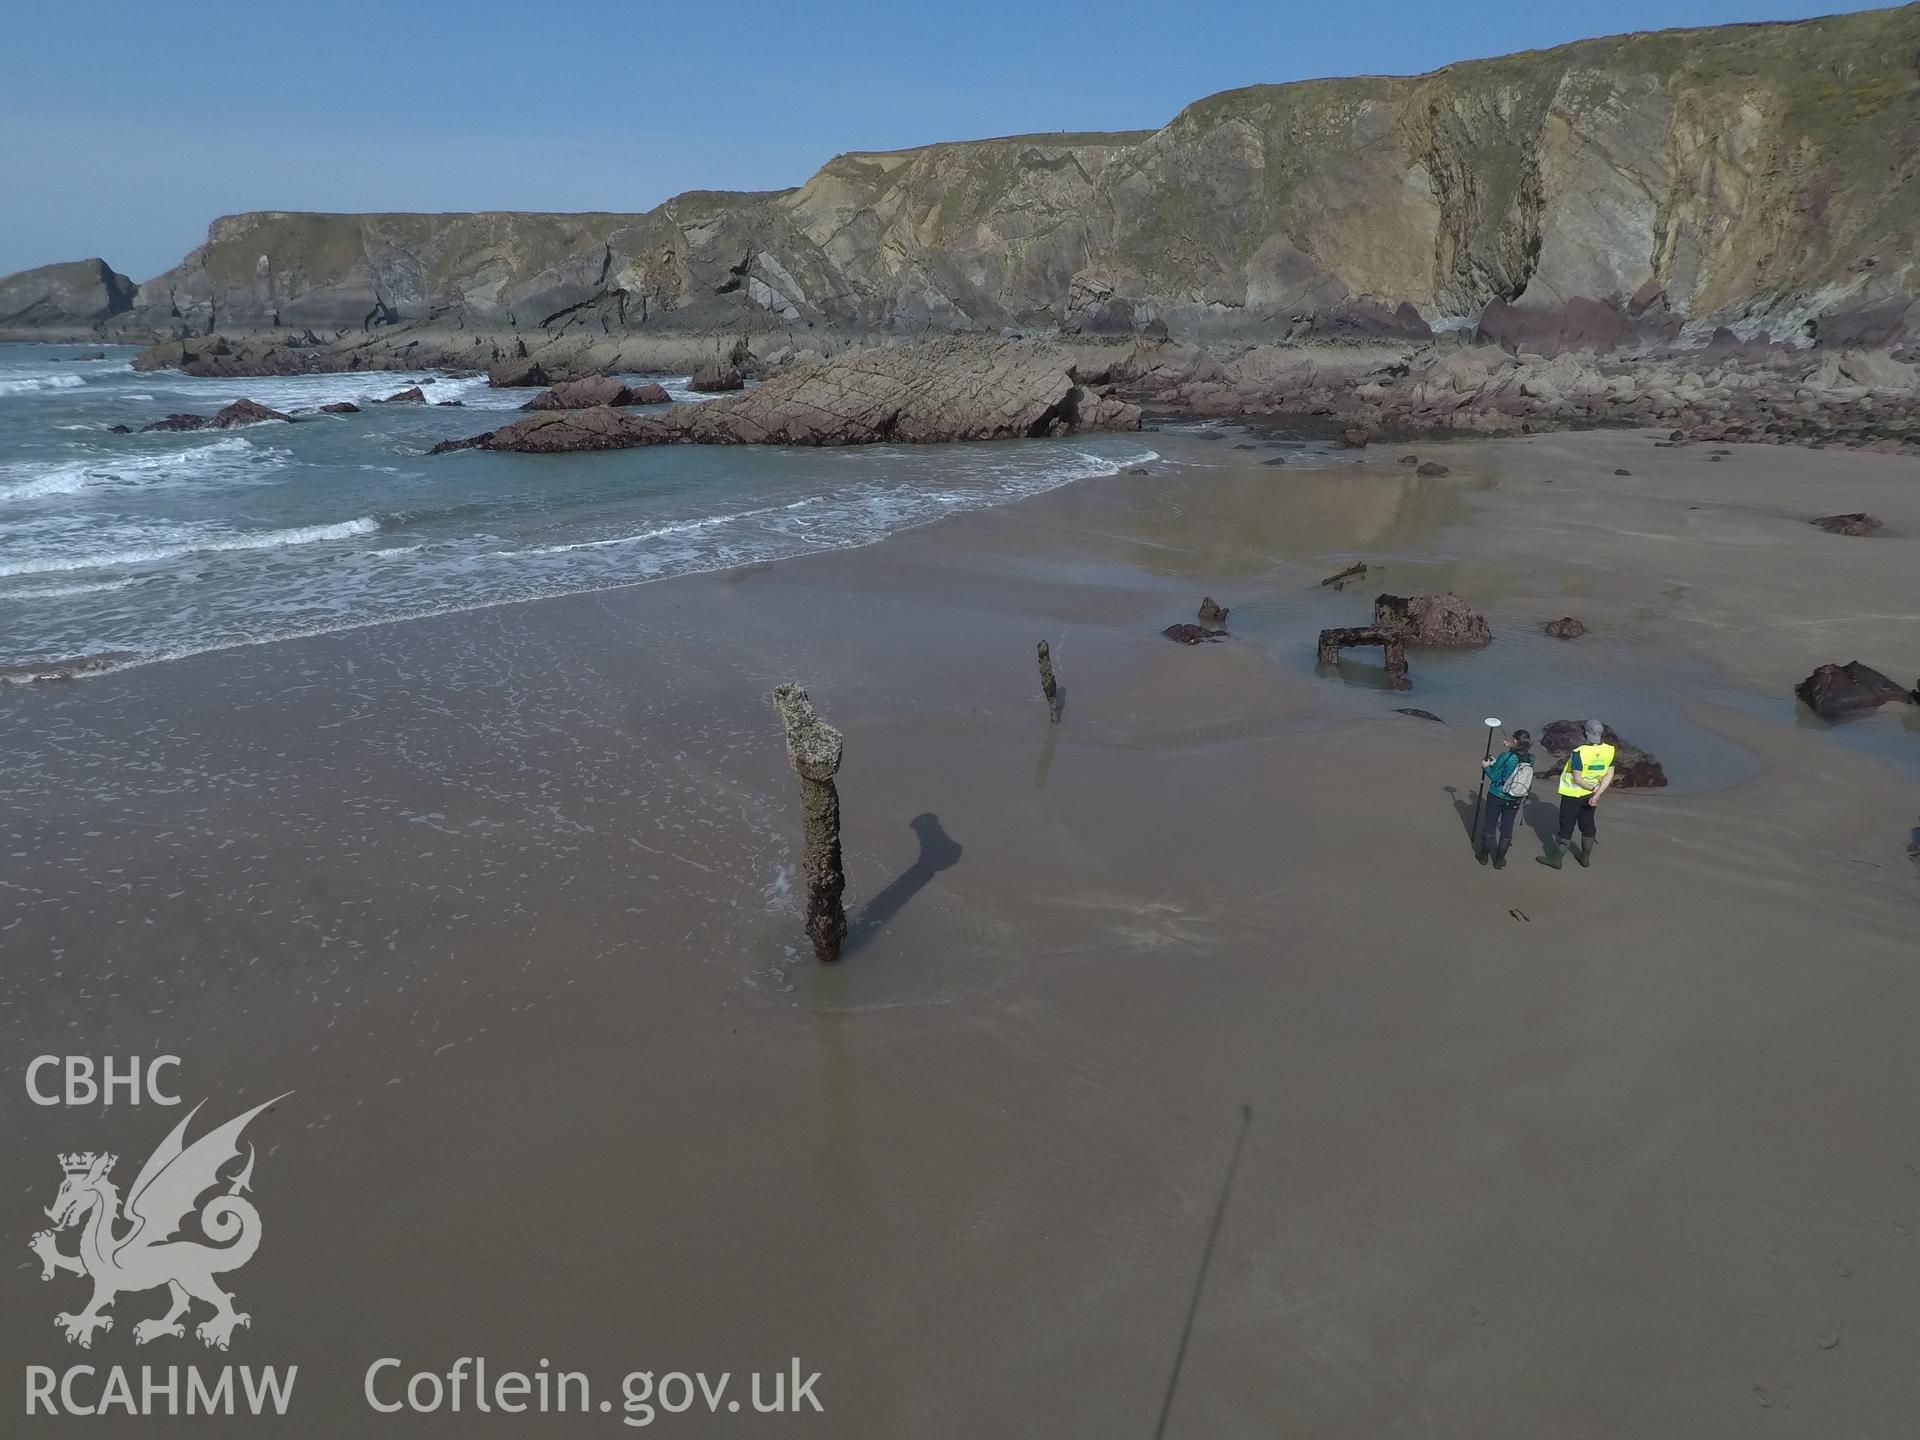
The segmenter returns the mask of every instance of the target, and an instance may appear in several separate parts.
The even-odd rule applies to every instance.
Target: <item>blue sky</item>
[[[201,239],[213,216],[244,210],[646,209],[684,188],[775,188],[797,184],[836,152],[1046,130],[1156,128],[1194,98],[1241,85],[1330,75],[1421,72],[1447,63],[1619,31],[1805,16],[1870,6],[1766,0],[1617,0],[1606,8],[1527,0],[1387,0],[1342,4],[994,0],[927,6],[900,0],[741,0],[708,6],[366,3],[95,0],[83,7],[13,0],[2,26],[10,54],[0,108],[0,272],[96,254],[140,280],[167,268]]]

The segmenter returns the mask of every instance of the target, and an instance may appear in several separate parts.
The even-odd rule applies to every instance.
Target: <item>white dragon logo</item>
[[[111,1331],[113,1318],[103,1313],[120,1293],[169,1287],[172,1304],[164,1317],[137,1321],[132,1330],[139,1345],[163,1336],[184,1337],[182,1319],[195,1299],[214,1306],[214,1314],[195,1328],[204,1345],[226,1351],[235,1326],[250,1327],[251,1317],[234,1309],[232,1295],[220,1288],[213,1277],[243,1267],[259,1248],[260,1218],[254,1204],[239,1193],[250,1186],[254,1161],[251,1144],[244,1169],[224,1179],[219,1172],[239,1155],[239,1136],[248,1123],[285,1095],[244,1113],[186,1146],[184,1135],[200,1106],[188,1114],[149,1158],[134,1181],[122,1215],[119,1190],[109,1178],[117,1156],[88,1152],[60,1156],[65,1178],[47,1214],[56,1229],[37,1232],[28,1246],[41,1259],[43,1282],[63,1271],[92,1278],[95,1292],[80,1314],[60,1313],[54,1320],[69,1341],[91,1349],[95,1330]],[[228,1192],[212,1197],[197,1211],[200,1228],[213,1244],[175,1238],[204,1192],[225,1182]],[[84,1225],[77,1256],[58,1250],[56,1231]]]

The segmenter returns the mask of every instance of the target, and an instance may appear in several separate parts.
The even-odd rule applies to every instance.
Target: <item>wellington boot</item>
[[[1502,843],[1495,852],[1492,859],[1492,869],[1504,869],[1507,864],[1508,844]]]
[[[1576,848],[1570,847],[1569,853],[1583,869],[1592,864],[1593,850],[1598,841],[1593,838],[1586,838],[1583,843]]]
[[[1566,850],[1556,839],[1548,842],[1545,853],[1536,857],[1537,862],[1557,870],[1562,869]]]

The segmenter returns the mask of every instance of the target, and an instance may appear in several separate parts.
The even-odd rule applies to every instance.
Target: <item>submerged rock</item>
[[[1416,470],[1416,474],[1423,477],[1432,478],[1444,477],[1450,475],[1450,468],[1437,462],[1426,462],[1419,465]]]
[[[1587,629],[1584,623],[1576,617],[1567,616],[1559,619],[1547,622],[1542,626],[1543,632],[1551,637],[1562,640],[1571,640],[1585,634]]]
[[[1343,448],[1357,449],[1364,448],[1370,443],[1371,435],[1363,426],[1349,426],[1341,431],[1338,437],[1338,443]]]
[[[1225,631],[1187,623],[1170,625],[1162,633],[1165,637],[1180,643],[1190,645],[1221,640],[1229,637]]]
[[[57,660],[0,665],[0,683],[29,683],[71,681],[83,675],[109,671],[134,658],[134,653],[129,651],[111,651]]]
[[[1887,676],[1857,661],[1843,665],[1827,664],[1819,667],[1795,687],[1796,696],[1823,719],[1833,722],[1870,711],[1890,702],[1920,700],[1920,694],[1908,691]]]
[[[142,427],[143,432],[189,431],[233,428],[271,421],[293,423],[293,417],[247,399],[240,399],[219,410],[211,418],[182,413],[172,414]]]
[[[360,413],[358,406],[350,402],[341,401],[327,403],[318,407],[322,413],[335,414],[355,414]]]
[[[1809,522],[1813,526],[1835,535],[1861,537],[1873,535],[1883,528],[1883,523],[1877,518],[1864,512],[1819,517]]]
[[[247,399],[240,399],[217,411],[209,423],[209,428],[231,428],[265,422],[278,422],[293,423],[293,417]]]

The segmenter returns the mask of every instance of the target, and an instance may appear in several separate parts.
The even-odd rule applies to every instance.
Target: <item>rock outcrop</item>
[[[796,367],[747,392],[646,414],[623,413],[609,407],[538,414],[483,435],[435,446],[435,453],[464,447],[537,454],[679,443],[832,446],[886,442],[919,443],[1053,436],[1084,430],[1138,429],[1139,410],[1078,382],[1064,354],[1050,345],[952,337],[922,345],[855,351],[830,361]]]
[[[698,367],[689,378],[689,388],[699,393],[712,393],[736,391],[744,387],[745,377],[741,371],[729,364],[714,363]]]
[[[1543,632],[1550,637],[1562,640],[1570,640],[1578,638],[1587,632],[1587,626],[1578,617],[1566,616],[1558,619],[1546,622],[1542,626]]]
[[[1714,358],[1712,345],[1628,355],[1513,356],[1495,348],[1447,341],[1414,348],[1348,347],[1337,350],[1258,345],[1221,360],[1196,346],[1168,343],[1135,346],[1106,365],[1117,392],[1152,408],[1223,417],[1252,414],[1299,416],[1339,439],[1452,432],[1492,435],[1551,429],[1628,426],[1667,429],[1673,441],[1843,444],[1920,456],[1920,368],[1883,355],[1775,348],[1758,355]]]
[[[1825,721],[1834,722],[1871,711],[1889,702],[1920,702],[1920,692],[1908,691],[1884,674],[1855,660],[1844,665],[1828,664],[1819,667],[1795,687],[1795,695]]]
[[[596,406],[619,407],[670,403],[670,397],[664,388],[650,381],[633,387],[612,377],[594,377],[552,386],[521,407],[526,410],[566,410],[590,408]]]
[[[131,310],[137,286],[129,278],[114,271],[98,258],[39,267],[0,278],[0,331],[86,331]]]
[[[223,408],[210,417],[181,413],[172,414],[142,427],[142,432],[194,431],[206,429],[226,429],[267,422],[292,422],[294,418],[248,399],[240,399]]]
[[[527,357],[524,352],[515,358],[490,364],[487,371],[489,386],[493,388],[544,388],[571,382],[555,375],[541,361]]]

